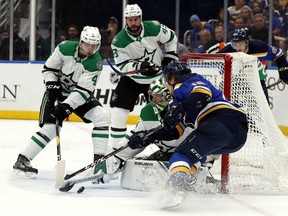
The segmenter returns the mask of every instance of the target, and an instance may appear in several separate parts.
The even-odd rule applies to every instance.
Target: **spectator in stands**
[[[273,34],[275,36],[281,36],[282,34],[282,25],[281,21],[277,15],[278,14],[273,13],[272,22],[274,23],[272,24]],[[266,24],[268,28],[269,25],[269,5],[267,5],[264,9],[264,14],[266,18]]]
[[[282,5],[281,5],[279,0],[274,0],[272,1],[274,12],[280,19],[282,24],[282,21],[285,14],[285,10],[284,10]]]
[[[50,24],[49,31],[49,36],[45,39],[44,40],[42,44],[42,59],[46,59],[50,56],[51,52],[51,26]],[[55,27],[55,47],[59,44],[64,40],[66,39],[62,37],[63,36],[59,34],[59,29],[57,25]]]
[[[190,48],[197,48],[201,43],[200,39],[200,35],[198,33],[203,29],[208,29],[210,32],[211,35],[214,31],[214,29],[212,25],[206,22],[201,22],[201,21],[198,15],[195,14],[190,17],[190,22],[193,29],[192,30],[190,33]]]
[[[256,14],[254,18],[254,25],[250,30],[250,34],[252,39],[255,39],[260,40],[266,43],[268,43],[269,31],[265,23],[265,16],[262,14]],[[275,40],[273,40],[272,45],[275,45]]]
[[[9,31],[6,29],[4,29],[1,33],[1,43],[2,41],[3,40],[7,38],[9,38]]]
[[[224,27],[224,8],[221,8],[218,13],[218,20],[215,26],[214,25],[214,29],[216,25],[223,25]],[[228,21],[227,26],[227,32],[233,31],[235,28],[233,21],[232,22],[231,17],[229,11],[227,11],[227,17]]]
[[[111,48],[111,44],[114,37],[117,34],[118,30],[118,19],[114,17],[110,17],[109,21],[108,22],[107,28],[105,29],[100,30],[101,35],[102,39],[102,43],[99,52],[104,62],[106,59],[106,58],[110,61],[114,61],[113,58],[113,54]]]
[[[244,22],[244,27],[251,28],[253,26],[254,18],[253,13],[251,8],[246,5],[244,6],[240,9],[240,15],[242,18]]]
[[[44,39],[41,35],[40,33],[39,26],[36,26],[35,36],[36,42],[36,50],[35,59],[39,61],[41,60],[45,60],[42,57],[42,46]],[[29,36],[25,38],[25,52],[27,55],[26,59],[30,58],[29,57]]]
[[[246,0],[234,0],[234,5],[233,5],[229,7],[228,8],[227,10],[229,11],[231,18],[233,21],[240,15],[240,11],[242,7],[246,4]]]
[[[234,23],[235,29],[245,28],[244,27],[244,21],[242,17],[240,16],[239,16],[235,19]],[[227,41],[230,41],[233,33],[234,31],[235,30],[228,32],[227,37]]]
[[[72,24],[68,26],[67,31],[67,35],[66,39],[69,40],[77,41],[79,40],[78,27],[76,25]]]
[[[249,0],[247,4],[251,9],[252,7],[252,5],[256,2],[260,5],[262,9],[267,5],[266,1],[268,0]]]
[[[24,60],[25,58],[25,43],[23,39],[19,36],[19,28],[17,24],[14,24],[13,27],[13,60]],[[0,50],[0,59],[3,60],[9,60],[9,51],[10,41],[10,37],[8,36],[6,39],[2,40]],[[9,33],[7,34],[9,35]]]
[[[205,53],[206,51],[209,47],[210,46],[215,44],[216,42],[214,39],[214,44],[208,44],[208,42],[212,40],[212,36],[210,30],[206,29],[202,29],[199,33],[200,39],[201,44],[197,47],[197,51],[195,52],[200,53]]]
[[[259,13],[261,13],[262,15],[263,11],[263,8],[261,4],[259,2],[255,1],[251,6],[252,12],[254,16]]]

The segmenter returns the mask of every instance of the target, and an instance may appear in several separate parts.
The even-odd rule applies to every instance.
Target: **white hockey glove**
[[[93,181],[92,180],[93,184],[106,183],[110,182],[114,174],[118,173],[122,168],[124,163],[124,161],[113,156],[112,156],[107,159],[95,165],[93,174],[94,173],[95,174],[99,172],[101,170],[104,174],[103,178],[99,179],[95,180],[97,181]]]
[[[115,72],[113,70],[110,74],[110,82],[113,84],[117,84],[120,80],[120,76]]]

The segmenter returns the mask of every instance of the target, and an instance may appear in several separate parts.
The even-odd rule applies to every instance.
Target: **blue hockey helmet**
[[[169,80],[170,82],[173,75],[174,78],[174,81],[177,83],[182,76],[186,76],[189,74],[191,74],[191,70],[187,63],[179,61],[172,61],[164,68],[163,73],[163,75],[166,82],[169,84]]]
[[[247,41],[249,40],[249,38],[248,29],[246,28],[238,28],[240,29],[235,29],[233,33],[231,38],[231,42]]]

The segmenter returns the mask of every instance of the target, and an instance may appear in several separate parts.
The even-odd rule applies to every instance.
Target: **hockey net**
[[[217,87],[223,91],[225,96],[233,102],[240,104],[245,108],[248,116],[249,128],[247,141],[241,150],[232,154],[223,154],[221,166],[221,175],[222,189],[231,193],[235,192],[238,193],[244,191],[288,192],[288,141],[277,125],[267,102],[261,86],[258,72],[257,57],[248,55],[244,53],[233,53],[229,54],[186,54],[181,58],[191,66],[191,71],[202,75]]]

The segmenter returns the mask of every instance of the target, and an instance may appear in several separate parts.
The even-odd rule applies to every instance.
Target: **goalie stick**
[[[109,65],[112,69],[117,75],[122,76],[131,75],[144,72],[148,71],[150,69],[145,68],[138,70],[129,71],[125,72],[122,72],[116,69],[111,63],[108,59],[106,59]],[[160,70],[163,68],[161,67],[157,67],[159,66],[155,67],[155,70]]]

